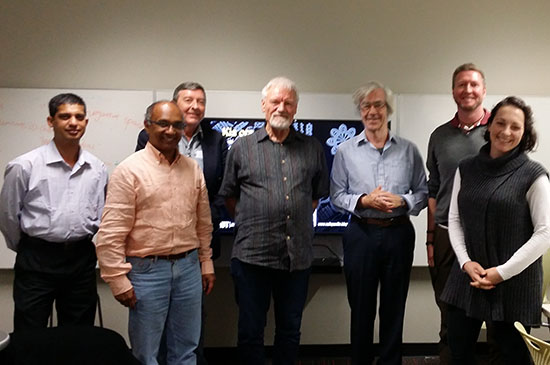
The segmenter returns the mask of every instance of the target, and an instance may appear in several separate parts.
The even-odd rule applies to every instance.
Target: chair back
[[[516,321],[514,324],[515,327],[521,335],[523,339],[526,344],[531,355],[533,361],[535,365],[550,365],[550,344],[535,337],[527,333],[524,327],[521,323]]]
[[[7,347],[10,341],[10,337],[8,333],[5,332],[0,330],[0,351]]]

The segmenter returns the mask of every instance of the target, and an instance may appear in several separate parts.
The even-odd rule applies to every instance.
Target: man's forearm
[[[433,243],[434,237],[433,237],[435,229],[435,219],[436,203],[436,199],[434,198],[429,198],[428,201],[428,205],[427,226],[427,242],[429,242]]]

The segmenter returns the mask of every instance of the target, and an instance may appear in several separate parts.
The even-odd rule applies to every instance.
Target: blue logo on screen
[[[332,128],[330,131],[330,137],[326,140],[326,144],[331,147],[331,155],[335,155],[339,145],[347,140],[353,138],[356,134],[356,130],[354,127],[348,128],[345,124],[341,124],[338,128]]]

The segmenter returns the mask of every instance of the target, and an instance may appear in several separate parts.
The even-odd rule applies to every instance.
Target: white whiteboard
[[[13,89],[5,88],[0,90],[0,169],[1,173],[0,181],[3,185],[3,174],[5,167],[10,160],[41,145],[48,143],[53,138],[53,133],[47,124],[46,119],[49,114],[48,109],[48,102],[55,95],[65,92],[72,92],[82,97],[87,105],[87,113],[89,120],[86,132],[81,143],[83,147],[103,161],[111,172],[116,165],[134,151],[138,133],[143,126],[143,118],[146,107],[153,101],[153,91],[80,90],[52,89]],[[0,233],[0,268],[12,268],[14,263],[15,253],[7,248],[3,237]]]
[[[117,164],[134,151],[138,133],[142,129],[145,109],[153,100],[172,99],[172,90],[127,91],[105,90],[18,89],[0,88],[0,168],[2,172],[0,183],[3,183],[3,172],[6,165],[13,158],[49,141],[53,135],[46,122],[48,100],[60,92],[73,92],[83,97],[88,107],[89,124],[81,145],[106,163],[110,173]],[[452,118],[457,109],[450,93],[446,94],[396,94],[396,113],[391,117],[393,130],[398,134],[414,142],[418,147],[425,161],[429,136],[436,127]],[[350,94],[327,94],[301,93],[296,119],[332,119],[355,120],[359,119]],[[240,91],[207,91],[207,117],[247,118],[262,118],[260,92]],[[550,97],[535,97],[525,96],[524,100],[533,107],[536,122],[535,127],[539,136],[539,149],[530,156],[550,168],[550,128],[545,122],[550,119]],[[413,266],[426,266],[425,245],[426,209],[419,216],[412,218],[417,235]],[[15,254],[6,248],[3,238],[0,234],[0,268],[12,268]],[[504,96],[487,96],[484,107],[490,108]],[[340,237],[334,237],[338,245]]]
[[[137,135],[143,127],[143,117],[146,107],[155,100],[172,99],[172,90],[127,91],[107,90],[17,89],[0,89],[0,169],[2,173],[0,183],[3,183],[3,171],[9,161],[22,154],[50,141],[53,135],[46,122],[48,111],[47,105],[50,98],[62,92],[72,92],[82,97],[87,104],[89,121],[86,133],[81,142],[82,146],[102,160],[111,172],[116,165],[135,150]],[[262,118],[261,105],[261,93],[249,91],[207,91],[208,104],[206,117],[251,118]],[[305,93],[300,95],[300,102],[296,118],[327,119],[359,119],[352,102],[351,95],[345,94],[309,94]],[[15,253],[7,249],[2,235],[0,235],[0,268],[13,268]]]

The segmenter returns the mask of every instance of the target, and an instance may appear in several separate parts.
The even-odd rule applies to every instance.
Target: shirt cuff
[[[503,265],[500,265],[495,268],[503,280],[504,281],[505,281],[511,278],[513,276],[508,273],[507,273],[503,267]]]
[[[360,212],[364,211],[369,208],[364,208],[356,209],[359,199],[364,195],[369,195],[366,193],[362,193],[364,194],[355,194],[351,195],[349,202],[350,206],[348,207],[348,211],[353,214],[354,214],[361,217]]]
[[[213,274],[214,272],[214,267],[213,262],[212,260],[209,260],[201,262],[201,272],[203,275],[206,274]]]
[[[412,196],[405,194],[400,196],[403,197],[401,198],[405,201],[406,205],[404,208],[406,209],[406,213],[409,214],[412,210],[414,206],[414,202],[412,198]]]
[[[116,296],[124,293],[128,291],[133,288],[133,287],[130,281],[125,274],[122,276],[113,280],[109,282],[109,285],[114,296]]]

